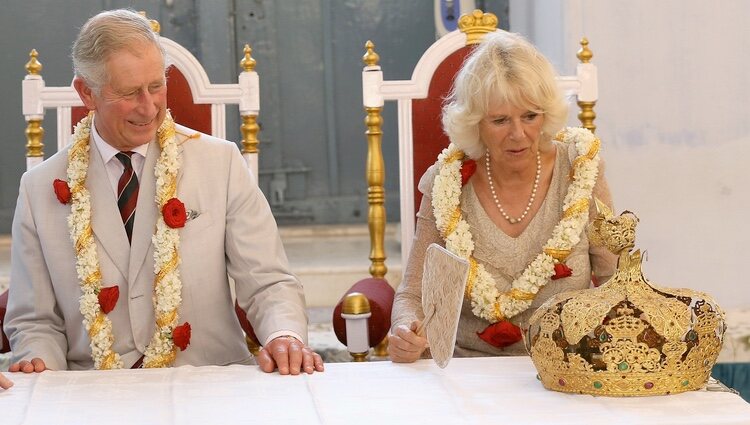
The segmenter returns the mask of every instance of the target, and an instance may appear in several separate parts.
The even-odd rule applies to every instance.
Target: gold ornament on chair
[[[598,215],[588,228],[591,242],[603,245],[619,256],[618,266],[614,275],[601,287],[562,293],[548,300],[531,317],[526,337],[526,343],[542,383],[547,389],[564,392],[611,396],[637,396],[673,394],[702,388],[706,383],[721,348],[726,327],[722,310],[710,296],[693,290],[663,288],[649,283],[642,275],[640,250],[633,251],[638,218],[628,210],[615,217],[607,206],[597,200]]]

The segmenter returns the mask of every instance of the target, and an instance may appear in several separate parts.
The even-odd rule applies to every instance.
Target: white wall
[[[655,2],[651,0],[552,0],[534,1],[512,0],[510,7],[511,30],[525,35],[541,49],[564,75],[574,73],[579,38],[584,35],[588,37],[599,72],[599,101],[597,105],[597,133],[602,139],[606,171],[618,210],[629,209],[640,217],[637,246],[649,252],[643,273],[653,282],[666,286],[695,288],[712,294],[724,308],[750,307],[750,195],[748,171],[750,167],[750,112],[747,105],[750,98],[750,2],[739,0],[715,2],[696,0],[672,0]]]

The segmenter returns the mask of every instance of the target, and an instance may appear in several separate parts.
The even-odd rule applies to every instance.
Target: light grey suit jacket
[[[190,322],[192,329],[191,343],[185,351],[178,351],[175,365],[220,365],[252,362],[233,308],[228,275],[235,280],[237,298],[261,342],[275,331],[290,331],[307,338],[307,321],[303,291],[298,279],[291,274],[275,221],[266,200],[249,171],[235,144],[209,136],[189,138],[195,131],[177,125],[183,164],[177,179],[178,197],[188,209],[200,213],[180,230],[180,273],[183,283],[179,323]],[[14,361],[41,357],[50,369],[89,369],[93,367],[88,336],[83,326],[79,305],[80,289],[75,267],[76,259],[67,224],[71,206],[57,202],[52,185],[54,179],[65,179],[68,149],[64,149],[22,176],[12,231],[11,281],[5,330],[10,339]],[[90,162],[86,184],[91,194],[93,228],[103,277],[102,286],[120,285],[120,297],[115,309],[107,316],[112,320],[115,339],[114,350],[122,356],[124,366],[128,367],[140,358],[151,338],[155,327],[152,301],[154,272],[152,237],[158,213],[155,203],[154,165],[159,153],[158,143],[152,142],[149,146],[141,179],[132,242],[129,246],[116,202],[101,156],[92,140],[90,144]]]

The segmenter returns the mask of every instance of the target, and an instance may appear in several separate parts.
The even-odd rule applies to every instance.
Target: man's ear
[[[93,91],[81,77],[75,77],[73,81],[73,85],[87,109],[92,110],[96,110],[96,103]]]

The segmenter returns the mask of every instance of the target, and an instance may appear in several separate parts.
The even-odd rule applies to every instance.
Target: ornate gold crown
[[[610,280],[598,288],[560,293],[543,304],[531,317],[526,337],[526,343],[542,383],[547,389],[564,392],[612,396],[664,395],[698,389],[706,383],[721,348],[726,327],[722,310],[710,296],[692,290],[661,288],[647,282],[641,271],[641,251],[630,252],[634,246],[637,217],[628,211],[614,218],[611,210],[597,200],[599,213],[589,228],[590,241],[602,244],[619,256],[617,270]]]

